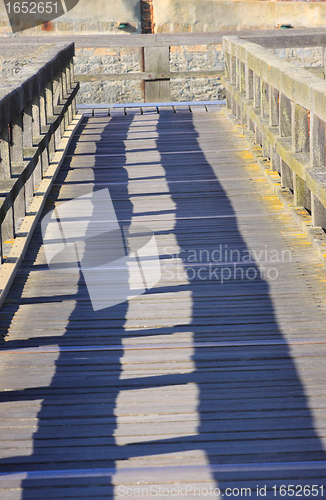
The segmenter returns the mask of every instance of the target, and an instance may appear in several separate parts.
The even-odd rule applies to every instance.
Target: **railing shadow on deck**
[[[202,450],[210,465],[326,460],[323,446],[314,429],[313,419],[288,346],[258,347],[209,348],[209,357],[195,346],[207,336],[229,341],[243,339],[254,330],[258,333],[261,324],[266,324],[273,340],[284,340],[275,316],[267,282],[259,278],[254,283],[245,279],[221,284],[214,281],[195,279],[186,284],[170,281],[165,276],[157,287],[143,296],[186,291],[191,295],[192,318],[190,323],[150,329],[125,330],[129,304],[125,303],[97,312],[92,311],[84,280],[80,277],[77,294],[54,297],[56,302],[63,301],[61,320],[68,309],[63,304],[69,300],[77,300],[68,318],[63,336],[35,337],[25,345],[94,345],[121,344],[115,351],[96,353],[85,352],[76,354],[61,352],[56,362],[56,370],[49,387],[43,389],[43,403],[38,415],[38,429],[34,435],[34,448],[31,456],[17,456],[0,461],[1,471],[114,469],[116,462],[135,457],[181,452],[187,458],[187,451]],[[158,134],[157,147],[172,201],[175,205],[173,233],[180,248],[186,254],[191,250],[212,250],[222,244],[233,245],[227,239],[226,232],[234,234],[244,250],[247,246],[240,233],[232,206],[222,186],[215,181],[217,195],[205,201],[199,194],[198,184],[189,204],[189,193],[182,196],[176,179],[193,183],[200,164],[200,178],[214,179],[215,175],[197,140],[198,135],[188,113],[186,119],[193,132],[193,139],[191,160],[182,152],[169,157],[170,148],[168,138],[179,127],[161,113],[157,126]],[[113,435],[118,425],[115,415],[117,396],[125,389],[185,385],[190,383],[198,386],[198,427],[196,435],[117,446]],[[194,369],[193,373],[163,375],[133,380],[122,380],[118,369],[123,353],[122,340],[146,335],[149,342],[152,335],[168,336],[181,331],[193,331],[194,353],[192,358]],[[109,478],[85,478],[24,480],[22,499],[40,498],[45,490],[50,498],[55,488],[61,488],[57,498],[75,494],[77,498],[109,498],[115,488]],[[212,472],[219,487],[271,484],[276,477],[289,479],[293,484],[299,478],[294,473],[274,472]],[[134,215],[129,193],[127,169],[115,171],[115,179],[120,183],[118,199],[112,195],[118,219],[130,220]],[[132,114],[122,120],[112,118],[102,133],[102,140],[119,129],[121,142],[126,139],[133,118]],[[226,219],[210,218],[208,237],[198,239],[196,232],[191,230],[203,224],[190,219],[194,214],[197,218],[212,215],[229,215]],[[8,393],[2,401],[13,401],[39,398],[40,388]],[[24,283],[14,287],[3,310],[8,328],[18,306],[11,306],[10,298]],[[96,158],[94,164],[94,188],[103,181],[104,159]],[[288,403],[288,390],[300,401],[300,410],[292,410]],[[263,298],[263,309],[259,312],[251,298],[257,291]],[[109,161],[122,167],[126,164],[126,154]],[[299,436],[298,429],[304,430],[307,441],[297,439],[295,446],[290,436]],[[283,369],[273,369],[272,365],[275,358],[285,360]],[[274,439],[276,429],[286,429],[281,440]],[[7,342],[6,347],[21,347],[25,342]],[[112,169],[106,169],[107,182],[112,182]],[[39,249],[34,247],[28,257],[35,259]],[[229,360],[235,361],[232,369],[226,365]],[[224,297],[228,297],[226,305],[219,306]],[[56,417],[61,428],[52,426]],[[21,302],[40,302],[37,298]],[[236,297],[243,297],[242,307]],[[237,320],[243,313],[246,321]],[[59,402],[67,405],[59,410]],[[50,288],[48,299],[52,301]]]

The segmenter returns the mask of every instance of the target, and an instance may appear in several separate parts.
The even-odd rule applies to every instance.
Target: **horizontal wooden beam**
[[[222,36],[230,36],[235,35],[272,48],[277,48],[315,46],[322,46],[326,45],[326,28],[295,28],[293,29],[245,30],[196,33],[182,33],[152,34],[138,35],[140,34],[116,35],[108,34],[104,33],[99,35],[84,35],[80,34],[72,35],[46,35],[22,37],[12,37],[10,40],[11,47],[17,45],[31,46],[46,43],[50,44],[62,42],[74,42],[76,48],[132,47],[170,46],[222,44]],[[8,36],[0,36],[0,47],[8,45]]]
[[[196,78],[207,78],[212,77],[218,78],[224,76],[225,72],[223,71],[202,71],[196,71],[174,72],[146,72],[133,73],[115,74],[93,74],[89,75],[75,74],[75,80],[81,82],[108,81],[116,81],[127,80],[131,81],[148,80],[173,79]]]
[[[276,30],[267,35],[258,34],[240,35],[240,37],[269,49],[286,48],[315,47],[322,47],[326,45],[326,33],[325,29],[321,29],[315,28],[313,32],[309,30],[288,29],[284,30]]]

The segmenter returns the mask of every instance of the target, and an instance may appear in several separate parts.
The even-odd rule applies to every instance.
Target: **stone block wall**
[[[113,47],[111,48],[90,48],[76,49],[75,62],[75,74],[92,75],[95,77],[110,74],[119,74],[141,72],[141,49],[137,47],[125,48]],[[142,102],[140,81],[130,81],[121,79],[121,81],[103,81],[81,82],[81,86],[78,98],[78,103],[115,103]]]
[[[306,47],[304,48],[289,48],[277,49],[273,51],[278,57],[285,59],[299,67],[308,67],[306,68],[315,67],[322,67],[324,64],[323,60],[324,54],[324,47]]]
[[[173,46],[170,50],[170,72],[185,71],[198,71],[202,70],[215,71],[224,71],[225,67],[224,62],[224,57],[221,44],[213,44],[209,45],[195,45]],[[206,78],[191,78],[175,79],[171,80],[171,99],[174,101],[187,101],[210,100],[215,100],[224,98],[224,89],[220,78],[204,77]]]
[[[107,74],[120,74],[141,72],[141,49],[136,47],[130,48],[98,48],[76,49],[75,64],[75,74],[91,75],[95,78]],[[171,47],[170,54],[170,72],[207,70],[210,71],[224,71],[224,58],[221,43],[216,45],[180,46]],[[142,95],[140,81],[129,81],[122,78],[121,81],[102,81],[82,82],[78,99],[78,103],[113,103],[142,102]],[[184,78],[171,80],[171,97],[172,101],[205,100],[215,100],[224,97],[224,92],[220,78],[205,77],[207,78]]]

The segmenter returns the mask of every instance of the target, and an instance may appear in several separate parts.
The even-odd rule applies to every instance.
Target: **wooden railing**
[[[61,139],[76,112],[75,98],[80,84],[74,82],[73,64],[74,44],[61,43],[54,48],[44,53],[16,75],[1,85],[0,104],[0,222],[1,229],[0,250],[1,263],[3,259],[3,249],[6,242],[15,238],[21,223],[28,211],[34,195],[37,195],[37,189],[49,166],[53,155],[60,146]]]
[[[222,39],[221,34],[207,33],[202,34],[192,33],[173,34],[121,35],[106,35],[101,41],[89,38],[86,43],[76,39],[76,46],[79,47],[94,43],[103,48],[123,48],[127,54],[129,49],[139,48],[140,64],[140,71],[118,73],[93,72],[89,74],[76,74],[76,80],[80,82],[100,82],[140,81],[142,98],[144,103],[171,102],[170,84],[172,79],[205,78],[221,78],[224,74],[224,70],[213,70],[208,62],[206,68],[198,69],[193,68],[189,71],[170,71],[171,47],[193,46],[202,48],[211,45],[221,45]]]
[[[279,172],[282,186],[289,189],[294,193],[294,206],[303,207],[312,213],[312,225],[326,229],[326,162],[325,145],[326,101],[326,81],[312,74],[307,71],[277,57],[269,50],[251,41],[235,37],[224,37],[223,42],[226,64],[226,75],[223,80],[226,90],[228,107],[248,132],[252,134],[256,144],[261,146],[264,157],[272,170]],[[326,39],[324,34],[323,39],[309,40],[301,40],[302,46],[326,45]],[[271,47],[280,46],[281,41],[280,36],[274,40],[270,38],[265,40],[265,45]],[[298,40],[294,46],[298,46]]]

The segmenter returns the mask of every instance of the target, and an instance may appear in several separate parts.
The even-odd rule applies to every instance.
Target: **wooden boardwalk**
[[[0,314],[2,334],[5,338],[0,355],[1,403],[0,500],[147,498],[191,498],[216,498],[216,491],[208,497],[209,488],[220,488],[225,497],[246,496],[225,488],[252,488],[251,497],[258,499],[256,489],[266,487],[266,498],[280,498],[279,485],[310,485],[317,485],[320,499],[326,475],[326,348],[325,325],[326,273],[307,239],[271,191],[244,140],[217,107],[207,109],[164,111],[130,112],[84,118],[47,202],[46,212],[61,203],[99,189],[109,189],[119,221],[153,229],[159,249],[162,277],[155,287],[139,297],[100,311],[93,311],[83,276],[68,272],[48,271],[39,224],[24,262]]]

